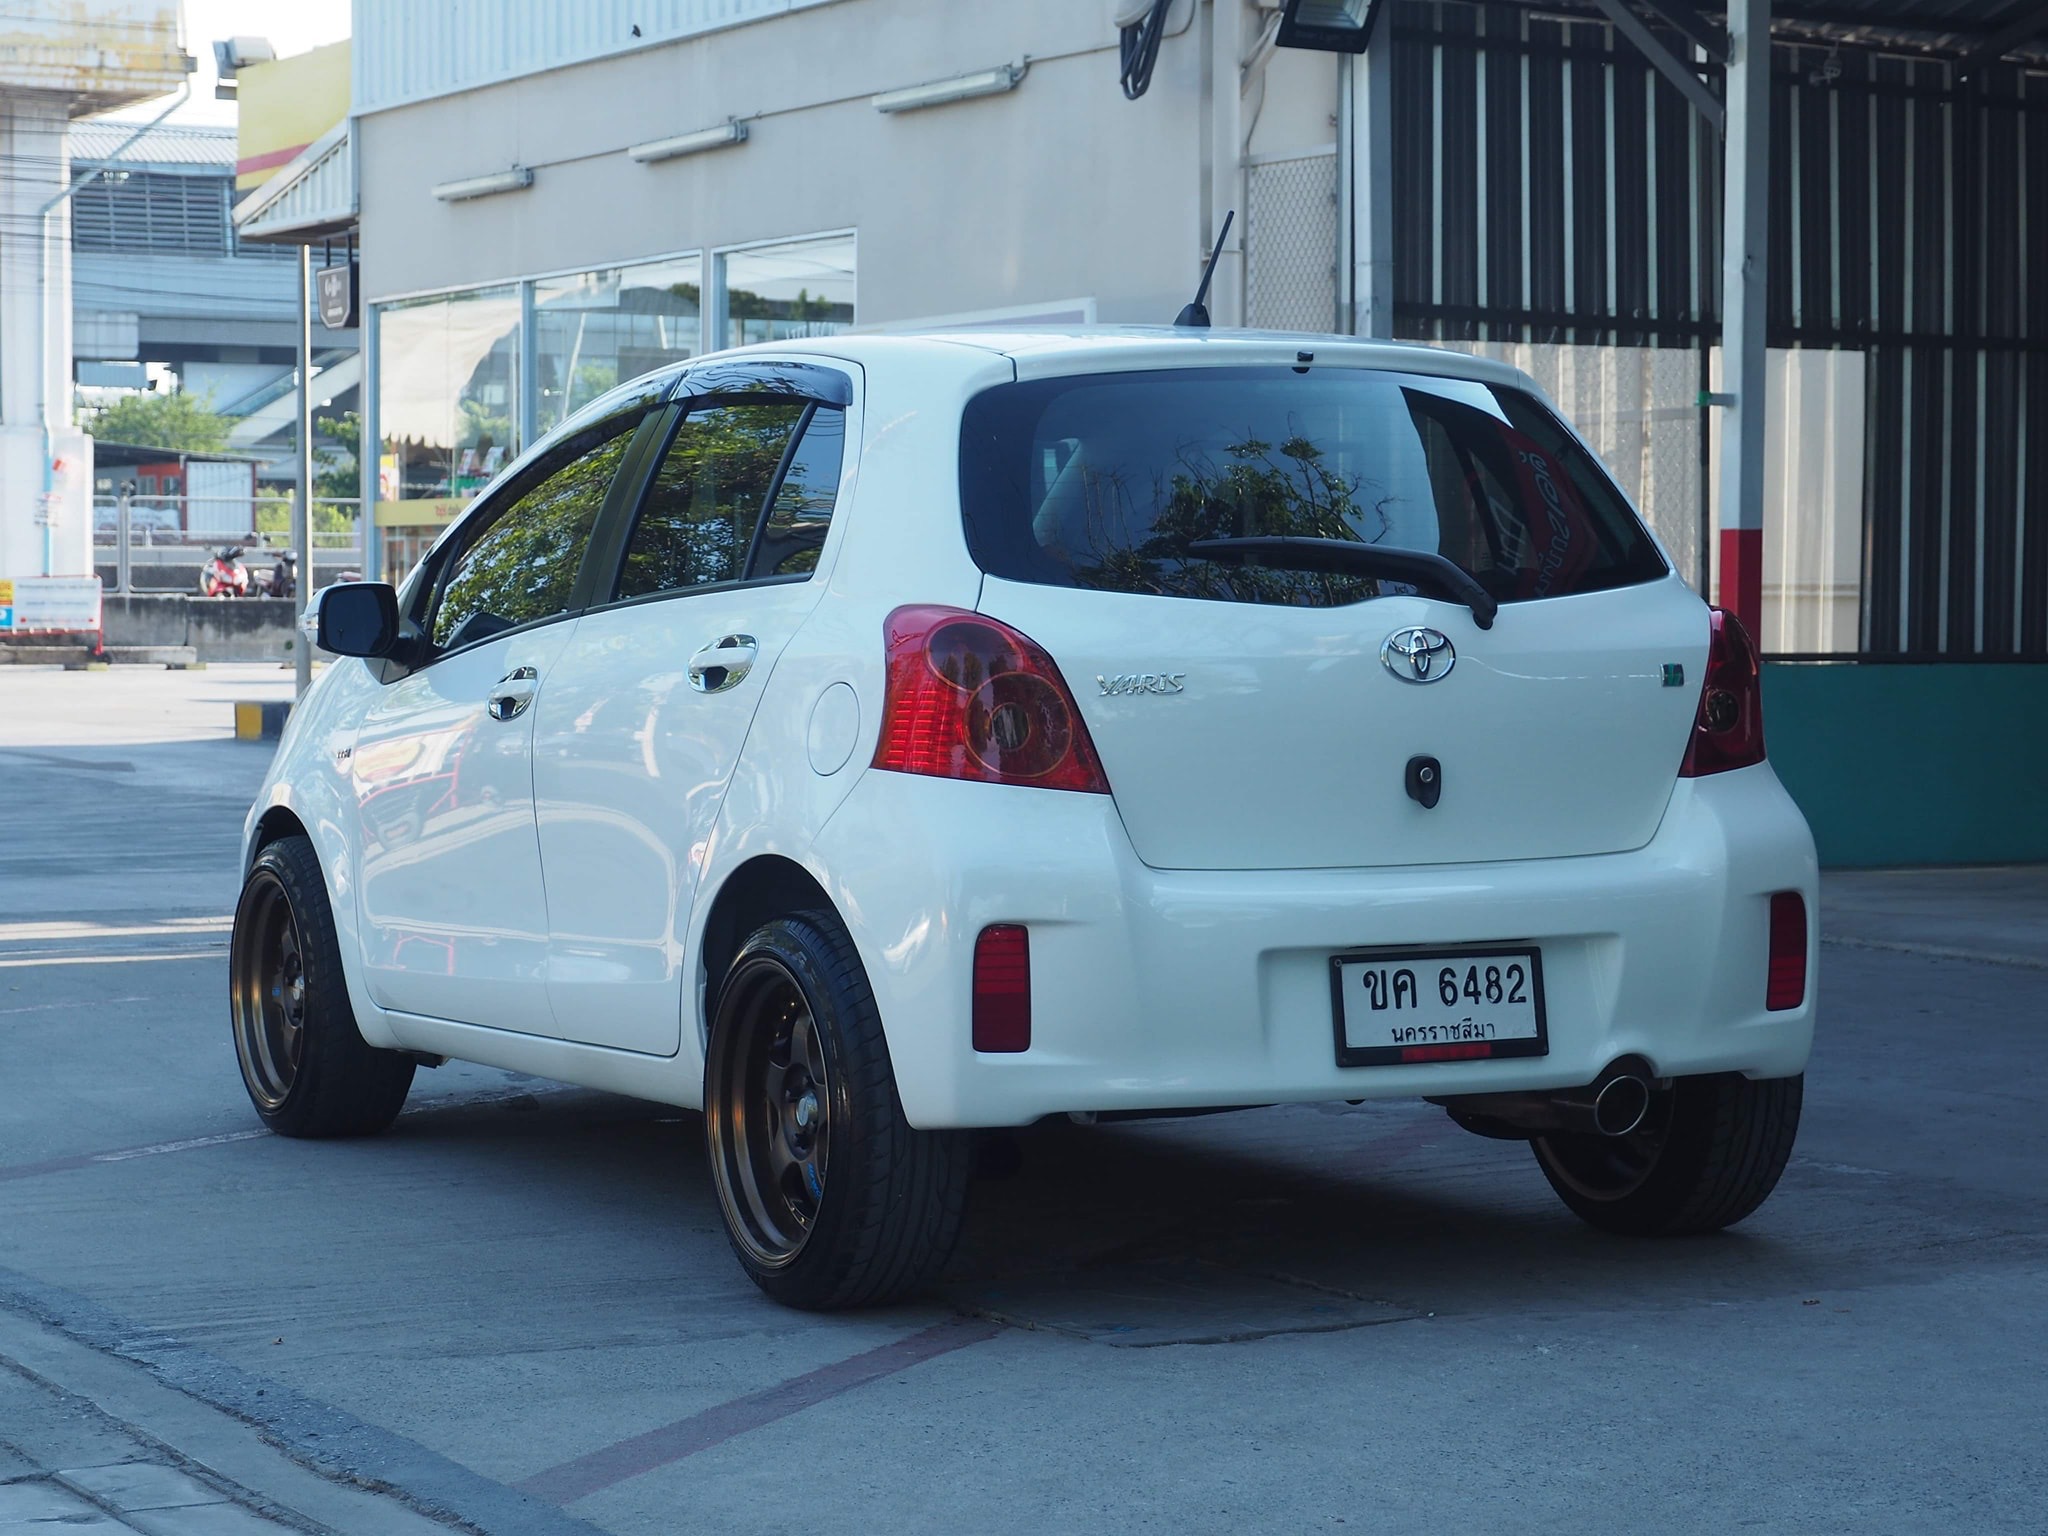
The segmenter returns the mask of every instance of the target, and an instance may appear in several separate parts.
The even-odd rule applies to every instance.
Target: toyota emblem
[[[1436,682],[1451,672],[1456,660],[1455,650],[1449,638],[1437,630],[1424,627],[1411,627],[1397,630],[1383,643],[1381,661],[1392,675],[1403,682],[1419,684]]]

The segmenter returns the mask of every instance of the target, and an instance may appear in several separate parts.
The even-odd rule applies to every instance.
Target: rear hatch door
[[[1237,869],[1449,864],[1604,853],[1643,846],[1658,827],[1686,747],[1708,643],[1707,617],[1596,463],[1542,405],[1511,386],[1363,369],[1205,368],[1024,380],[971,401],[963,428],[963,496],[970,544],[986,572],[981,608],[1037,640],[1059,663],[1096,746],[1138,856],[1156,868]],[[1455,561],[1499,603],[1492,615],[1400,581],[1332,571],[1312,551],[1268,564],[1192,553],[1189,545],[1278,535],[1427,551]]]

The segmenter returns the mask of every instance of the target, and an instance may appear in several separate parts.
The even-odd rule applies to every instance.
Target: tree
[[[87,432],[97,440],[133,446],[188,452],[221,452],[228,444],[229,421],[211,409],[212,396],[197,397],[182,391],[168,394],[145,392],[129,395],[97,411],[86,425]]]
[[[316,473],[314,494],[317,499],[351,502],[361,495],[361,438],[362,424],[358,413],[349,410],[338,417],[321,417],[316,420],[316,427],[347,453],[347,461]]]

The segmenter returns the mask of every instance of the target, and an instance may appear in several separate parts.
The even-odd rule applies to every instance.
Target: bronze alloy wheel
[[[1641,1190],[1661,1161],[1672,1129],[1675,1093],[1669,1086],[1650,1092],[1647,1108],[1635,1129],[1623,1135],[1565,1134],[1537,1138],[1538,1157],[1553,1179],[1591,1203],[1623,1200]]]
[[[777,956],[756,954],[745,960],[728,981],[720,1012],[731,1009],[736,1027],[721,1031],[719,1059],[712,1064],[714,1092],[708,1105],[718,1178],[737,1238],[760,1266],[785,1266],[800,1254],[816,1226],[829,1169],[834,1115],[831,1078],[817,1024],[798,980]]]
[[[304,950],[288,896],[277,876],[260,869],[246,887],[234,931],[230,969],[232,1022],[239,1061],[248,1091],[260,1110],[274,1113],[283,1107],[299,1074],[306,1041],[306,983]]]
[[[971,1140],[956,1130],[914,1130],[903,1112],[879,1012],[851,936],[831,911],[799,911],[761,923],[743,942],[717,988],[707,1047],[704,1086],[706,1148],[726,1232],[740,1264],[763,1292],[786,1305],[819,1311],[882,1304],[912,1295],[938,1274],[957,1238],[971,1163]]]
[[[349,998],[331,901],[317,855],[307,837],[292,834],[267,843],[252,862],[237,909],[229,958],[230,1024],[240,1071],[254,1107],[268,1129],[294,1138],[372,1135],[389,1127],[402,1108],[414,1074],[415,1060],[397,1050],[371,1048],[358,1029]]]
[[[1668,1236],[1715,1231],[1745,1219],[1767,1198],[1784,1169],[1796,1137],[1803,1095],[1802,1078],[1751,1080],[1737,1073],[1674,1077],[1652,1092],[1641,1125],[1625,1135],[1563,1134],[1536,1137],[1531,1144],[1540,1168],[1558,1195],[1581,1219],[1604,1230],[1633,1236]]]

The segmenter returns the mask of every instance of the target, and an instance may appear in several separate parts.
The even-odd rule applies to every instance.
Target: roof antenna
[[[1205,304],[1207,294],[1227,235],[1234,219],[1234,210],[1229,210],[1226,214],[1204,271],[1200,286],[1194,300],[1183,308],[1174,322],[1175,327],[1209,328],[1212,322]]]

